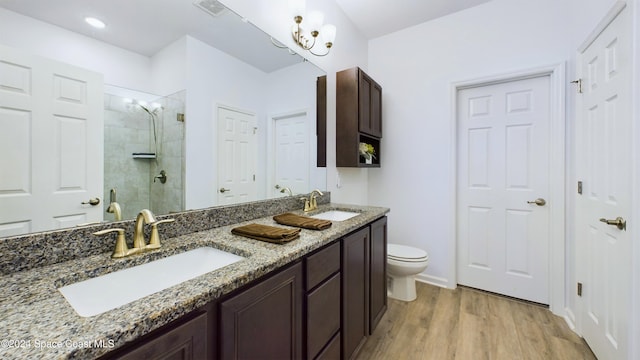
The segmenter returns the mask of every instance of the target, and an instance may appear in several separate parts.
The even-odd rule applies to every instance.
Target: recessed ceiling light
[[[85,20],[87,23],[96,28],[102,29],[106,27],[106,24],[102,21],[96,18],[92,17],[86,17]]]

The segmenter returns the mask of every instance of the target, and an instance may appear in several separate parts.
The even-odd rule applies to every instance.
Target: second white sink
[[[107,274],[62,287],[58,289],[79,315],[83,317],[90,317],[116,308],[196,277],[244,259],[243,257],[210,247],[203,247],[140,265]]]
[[[337,210],[329,210],[309,217],[313,218],[332,221],[344,221],[354,217],[360,215],[360,213],[347,211]]]

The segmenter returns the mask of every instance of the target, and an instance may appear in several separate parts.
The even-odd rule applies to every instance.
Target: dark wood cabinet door
[[[174,360],[198,360],[207,358],[207,344],[209,340],[207,333],[208,322],[207,321],[207,313],[205,312],[188,321],[181,324],[149,340],[142,341],[140,345],[125,353],[110,358],[125,360],[153,359]]]
[[[370,238],[368,226],[343,238],[342,243],[343,247],[342,252],[343,259],[342,268],[342,291],[343,313],[341,331],[343,354],[343,359],[350,359],[357,353],[366,340],[369,333],[369,286],[370,258],[369,248]]]
[[[387,307],[387,276],[386,272],[387,256],[387,217],[382,217],[371,224],[371,240],[370,247],[371,251],[370,266],[370,321],[370,329],[369,334],[372,334],[380,320],[386,311]]]
[[[380,86],[374,80],[361,70],[359,72],[359,86],[358,99],[359,105],[359,132],[378,138],[382,137],[381,106],[381,97],[382,91]]]
[[[220,347],[222,359],[302,359],[302,305],[304,293],[302,277],[302,265],[298,263],[256,284],[221,303],[219,315],[221,323],[220,330]]]
[[[372,82],[372,86],[370,92],[370,112],[371,116],[370,123],[370,133],[372,136],[382,138],[382,90],[381,86],[374,82]]]

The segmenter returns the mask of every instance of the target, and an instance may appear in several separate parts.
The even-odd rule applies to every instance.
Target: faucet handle
[[[175,220],[174,218],[170,218],[168,219],[167,219],[156,221],[150,224],[151,226],[151,231],[149,243],[145,248],[148,249],[154,249],[159,248],[161,247],[159,234],[158,230],[157,225],[164,223],[174,222]]]
[[[94,235],[101,236],[111,233],[116,232],[118,233],[115,247],[111,257],[114,258],[121,258],[129,255],[133,253],[132,250],[136,249],[129,249],[126,242],[125,237],[124,228],[113,228],[111,229],[107,229],[95,232]]]

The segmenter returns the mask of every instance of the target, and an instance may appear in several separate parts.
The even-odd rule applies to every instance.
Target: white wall
[[[299,64],[268,74],[238,60],[194,38],[186,36],[187,57],[186,102],[187,119],[186,124],[186,209],[192,209],[205,207],[217,204],[217,164],[216,105],[223,105],[255,113],[258,121],[258,149],[266,149],[270,116],[288,111],[305,109],[309,111],[309,118],[315,127],[315,77],[323,72],[309,64]],[[263,184],[267,183],[268,170],[267,151],[258,151],[258,158],[256,175],[259,186],[257,196],[260,199],[271,195]],[[325,180],[324,170],[319,172]],[[315,135],[315,128],[311,128],[312,134]],[[315,165],[315,155],[312,159]]]
[[[326,169],[316,167],[317,151],[316,122],[317,115],[316,100],[316,82],[318,76],[327,75],[323,70],[308,62],[303,62],[273,72],[268,75],[266,95],[265,93],[267,121],[271,121],[272,117],[306,110],[308,123],[309,165],[309,189],[304,189],[305,193],[313,189],[326,189]],[[263,157],[265,169],[269,183],[274,180],[273,164],[268,161],[275,157],[275,146],[273,142],[273,131],[269,131],[267,137],[265,146],[266,150]],[[266,192],[270,194],[271,189],[267,187]]]
[[[531,1],[519,0],[494,0],[488,3],[379,38],[369,41],[369,74],[383,86],[383,144],[385,160],[382,168],[369,171],[369,202],[390,207],[389,241],[424,248],[430,253],[430,264],[420,279],[454,288],[455,254],[451,254],[451,243],[455,241],[454,195],[456,180],[452,175],[455,162],[450,151],[454,138],[451,132],[452,108],[451,83],[567,62],[567,77],[575,76],[575,50],[614,2],[593,0],[560,2],[552,0]],[[573,166],[573,87],[567,84],[567,199],[571,199],[574,191]],[[573,203],[568,200],[567,227],[567,284],[574,284],[572,223]],[[574,307],[573,285],[567,285],[567,307]]]
[[[165,95],[172,94],[186,89],[187,67],[187,45],[186,36],[181,38],[166,46],[151,57],[151,84],[156,94]]]
[[[335,72],[357,66],[367,71],[367,40],[346,16],[334,1],[318,0],[307,0],[307,10],[321,10],[325,15],[325,22],[334,24],[337,28],[337,35],[334,46],[328,56],[322,57],[317,57],[300,50],[292,40],[290,28],[293,23],[289,12],[287,0],[222,0],[223,3],[262,29],[301,54],[327,72],[327,189],[331,191],[332,201],[357,204],[369,204],[367,197],[367,170],[342,168],[337,169],[335,165],[335,95],[336,83]],[[337,186],[338,174],[341,179],[341,187]]]
[[[194,38],[187,36],[187,79],[186,110],[187,114],[186,125],[186,186],[185,203],[187,209],[203,208],[217,204],[217,175],[216,171],[217,141],[215,122],[216,106],[223,105],[256,113],[259,128],[265,128],[265,107],[264,98],[266,79],[266,74]]]
[[[0,40],[2,44],[23,50],[30,53],[67,63],[104,74],[104,83],[148,92],[152,92],[150,59],[145,56],[120,48],[108,44],[20,14],[0,8]]]

